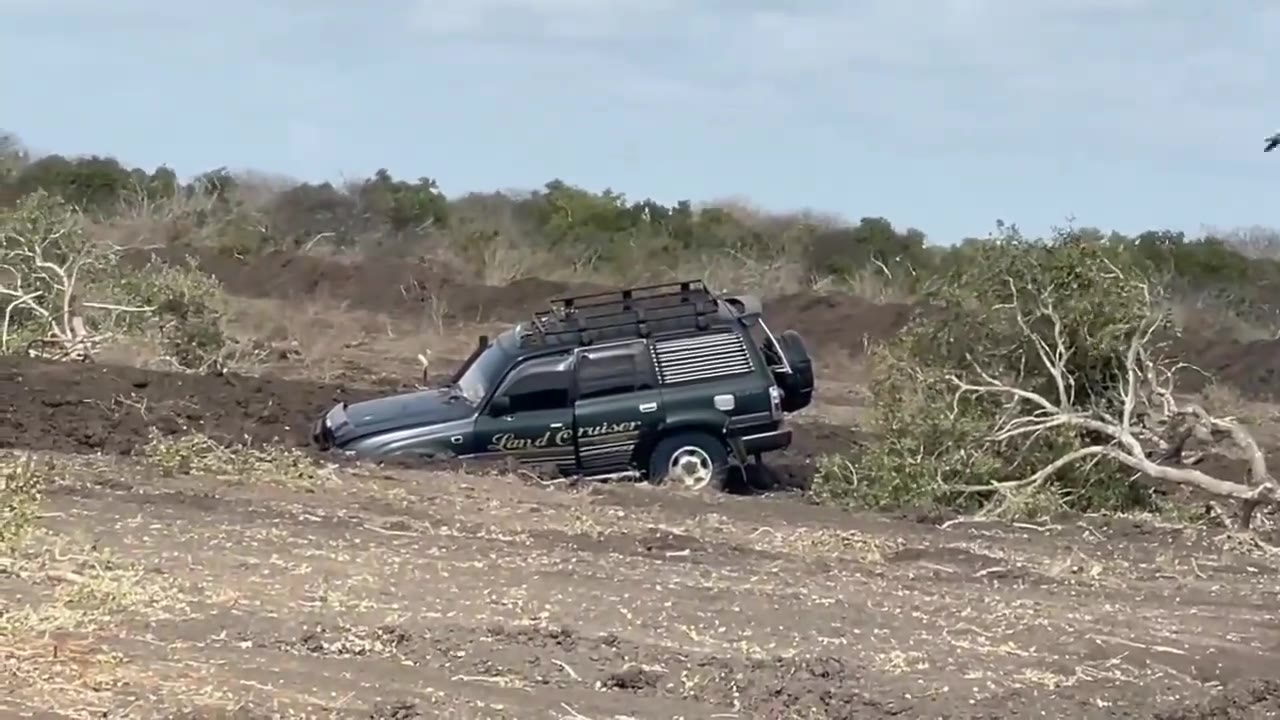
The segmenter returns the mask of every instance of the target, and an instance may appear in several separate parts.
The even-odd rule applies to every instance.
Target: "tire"
[[[786,412],[795,412],[806,407],[811,403],[815,386],[815,377],[812,360],[803,337],[794,330],[787,330],[778,337],[779,347],[791,368],[791,372],[774,378],[783,392],[782,409]]]
[[[657,484],[671,483],[690,489],[699,490],[709,487],[718,490],[724,489],[730,471],[730,460],[728,450],[722,441],[708,433],[696,431],[675,432],[659,441],[650,454],[648,476],[650,482]],[[682,457],[687,461],[682,467],[693,470],[695,460],[700,466],[686,477],[672,476],[672,469]]]

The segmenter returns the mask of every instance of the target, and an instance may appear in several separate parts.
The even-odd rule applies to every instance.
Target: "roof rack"
[[[600,340],[628,337],[646,337],[653,333],[685,329],[706,330],[721,323],[721,303],[702,280],[688,280],[679,282],[635,287],[619,290],[551,299],[551,309],[534,313],[532,325],[526,338],[537,344],[548,344],[553,342],[589,345]]]

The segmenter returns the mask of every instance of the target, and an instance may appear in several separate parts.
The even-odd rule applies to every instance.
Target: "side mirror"
[[[503,396],[495,396],[490,402],[488,409],[488,414],[493,417],[501,417],[509,414],[511,409],[511,403],[509,397]]]

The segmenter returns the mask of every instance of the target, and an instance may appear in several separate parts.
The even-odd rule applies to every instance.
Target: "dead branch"
[[[1024,479],[1010,482],[956,488],[965,492],[1002,492],[1034,490],[1063,468],[1082,459],[1107,457],[1138,473],[1163,482],[1195,488],[1218,497],[1241,501],[1236,521],[1241,529],[1249,529],[1256,509],[1262,505],[1280,503],[1280,487],[1268,471],[1266,458],[1249,431],[1232,418],[1213,417],[1199,405],[1179,402],[1173,394],[1173,378],[1180,365],[1170,367],[1152,359],[1147,349],[1158,326],[1157,317],[1142,323],[1130,338],[1124,371],[1116,384],[1121,415],[1118,419],[1099,409],[1074,408],[1069,388],[1073,387],[1066,363],[1071,351],[1066,345],[1060,317],[1049,302],[1035,301],[1034,318],[1052,323],[1052,342],[1035,335],[1026,310],[1015,301],[1012,305],[1020,328],[1032,339],[1038,361],[1052,379],[1058,396],[1056,403],[1038,393],[998,380],[972,361],[974,381],[953,374],[950,379],[957,389],[952,403],[956,407],[966,394],[1005,397],[1008,407],[987,437],[988,441],[1028,440],[1049,429],[1065,427],[1089,431],[1110,441],[1087,446],[1067,454]],[[1185,449],[1191,438],[1234,444],[1249,460],[1247,480],[1236,482],[1215,477],[1191,467]]]

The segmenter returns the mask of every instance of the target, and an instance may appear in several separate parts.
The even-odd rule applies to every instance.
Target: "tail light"
[[[783,415],[781,407],[782,391],[777,385],[771,385],[769,391],[771,406],[771,416],[773,420],[781,420]]]

